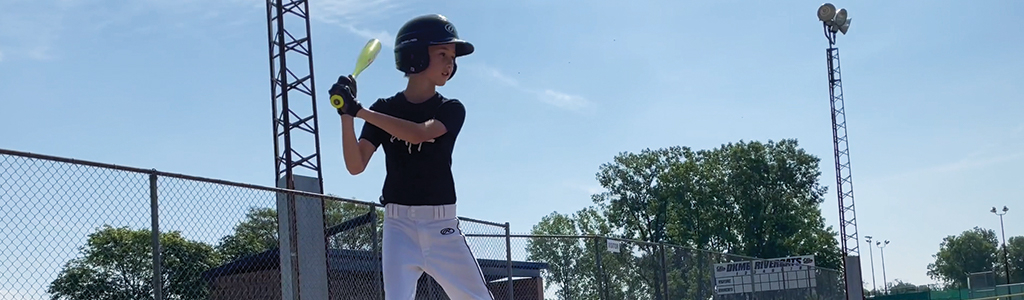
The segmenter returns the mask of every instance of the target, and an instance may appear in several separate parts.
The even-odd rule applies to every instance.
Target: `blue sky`
[[[601,190],[594,177],[600,166],[621,152],[680,145],[705,150],[735,141],[798,139],[802,147],[821,158],[822,182],[831,189],[822,208],[829,225],[838,227],[825,57],[826,39],[814,14],[821,1],[761,2],[481,1],[313,0],[311,12],[326,192],[366,200],[376,200],[384,174],[383,152],[378,152],[365,173],[352,177],[344,169],[340,145],[340,124],[327,101],[326,90],[337,76],[351,72],[356,53],[369,37],[379,38],[386,44],[376,62],[358,78],[363,103],[398,92],[405,85],[391,58],[393,35],[405,20],[424,13],[443,13],[455,23],[462,37],[476,44],[477,53],[460,59],[458,75],[440,92],[463,101],[469,112],[455,152],[454,168],[463,216],[512,224],[512,231],[524,233],[543,216],[555,211],[567,214],[593,204],[589,196]],[[265,3],[247,0],[202,1],[190,0],[94,1],[2,0],[0,16],[0,93],[4,107],[0,148],[76,158],[270,186],[274,176]],[[859,232],[892,241],[885,251],[886,277],[921,284],[933,282],[924,272],[942,238],[978,226],[999,230],[999,218],[987,211],[993,206],[1010,206],[1005,222],[1007,236],[1024,235],[1024,199],[1017,190],[1024,185],[1024,130],[1020,49],[1024,44],[1017,15],[1024,2],[890,1],[852,1],[835,5],[849,9],[853,22],[848,35],[839,37]],[[870,278],[866,244],[862,242],[865,277]],[[874,252],[878,281],[883,280],[878,248]]]

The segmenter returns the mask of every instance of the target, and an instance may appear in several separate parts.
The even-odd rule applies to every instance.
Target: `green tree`
[[[835,238],[837,233],[827,226],[821,214],[820,206],[824,201],[826,187],[819,185],[819,159],[801,149],[796,140],[784,140],[777,143],[743,142],[727,144],[708,153],[715,168],[720,168],[716,175],[722,177],[716,180],[725,182],[725,189],[719,189],[719,205],[733,208],[730,224],[735,227],[731,232],[739,236],[729,239],[737,241],[729,252],[752,257],[769,258],[797,255],[815,255],[817,267],[839,269],[841,265],[841,253]]]
[[[889,290],[891,294],[914,293],[924,291],[929,291],[930,287],[926,285],[916,285],[912,283],[906,282],[899,279],[893,279],[893,281],[889,283]]]
[[[104,226],[88,236],[86,244],[80,248],[81,256],[66,263],[48,289],[52,299],[79,300],[91,299],[100,300],[153,299],[153,278],[152,237],[148,229],[134,230],[124,227],[115,228],[110,226]],[[187,240],[178,232],[169,232],[160,234],[160,245],[162,257],[162,280],[164,299],[206,299],[208,292],[200,274],[204,271],[217,266],[221,260],[211,245]]]
[[[601,293],[606,293],[612,299],[637,298],[629,294],[637,291],[641,286],[636,279],[634,267],[630,247],[626,246],[620,253],[608,253],[606,239],[596,237],[611,235],[611,228],[606,220],[594,208],[586,208],[571,215],[560,214],[556,212],[542,218],[540,222],[532,227],[531,234],[543,236],[567,235],[572,236],[594,236],[594,238],[554,237],[540,237],[529,239],[527,246],[528,260],[548,263],[550,274],[546,275],[545,288],[556,287],[555,295],[560,299],[601,299]],[[601,264],[596,263],[600,254]]]
[[[1015,236],[1009,238],[1007,242],[1007,256],[1010,268],[1010,278],[1012,283],[1017,283],[1024,282],[1024,236]]]
[[[818,267],[838,269],[840,265],[840,254],[834,231],[826,225],[818,206],[824,202],[825,187],[818,185],[818,159],[801,149],[795,140],[784,140],[778,143],[744,142],[726,144],[719,148],[695,152],[685,147],[672,147],[655,150],[646,149],[638,153],[620,153],[610,163],[602,164],[596,178],[607,191],[593,196],[593,200],[608,220],[623,237],[655,243],[668,243],[701,249],[724,251],[745,256],[769,258],[799,255],[815,255]],[[710,293],[710,270],[714,259],[696,259],[680,254],[668,254],[665,261],[672,267],[665,271],[670,283],[669,297],[698,297]],[[642,271],[641,277],[653,294],[663,295],[659,247],[639,245],[637,254]]]
[[[230,261],[279,247],[278,246],[277,234],[278,230],[277,214],[275,209],[251,207],[246,214],[244,220],[235,226],[233,234],[223,237],[216,249],[221,253],[226,260]]]
[[[597,299],[595,285],[589,285],[583,288],[583,283],[591,281],[583,278],[592,279],[596,276],[587,276],[589,272],[581,272],[580,267],[584,265],[590,255],[586,255],[586,240],[571,238],[532,238],[527,244],[528,260],[545,262],[549,264],[548,270],[550,274],[546,281],[546,288],[550,288],[553,284],[559,286],[557,294],[560,299],[570,299],[574,298],[589,299]],[[571,216],[563,215],[556,212],[542,218],[540,222],[533,227],[532,233],[536,235],[577,235],[578,231]]]
[[[993,230],[976,227],[966,231],[957,236],[947,236],[940,244],[939,251],[933,255],[935,261],[929,264],[927,274],[932,278],[943,282],[947,288],[967,288],[967,279],[969,273],[992,271],[996,264],[996,254],[998,247],[998,241]]]
[[[663,295],[662,274],[658,258],[658,248],[655,243],[666,243],[670,207],[680,207],[672,203],[685,197],[678,194],[680,190],[675,182],[679,178],[673,178],[671,169],[680,164],[684,156],[690,149],[681,147],[654,150],[646,149],[638,153],[621,153],[613,158],[613,162],[602,164],[596,178],[606,192],[593,195],[592,199],[603,210],[605,217],[621,231],[624,238],[649,242],[635,245],[638,250],[640,279],[644,283],[643,287],[652,291],[643,293],[656,295],[659,300]]]
[[[276,209],[253,207],[248,210],[243,221],[236,225],[232,234],[222,237],[216,249],[229,261],[263,252],[272,249],[278,248],[278,218]],[[382,214],[379,210],[364,205],[328,199],[325,203],[325,221],[327,229],[333,226],[339,225],[348,220],[366,215],[372,208],[377,215],[377,226],[372,228],[377,228],[378,238],[381,231]],[[372,240],[373,229],[367,225],[363,225],[337,234],[328,238],[328,247],[334,249],[370,250],[372,246]]]
[[[718,148],[685,154],[686,160],[673,169],[677,175],[673,181],[681,191],[676,193],[683,207],[670,210],[670,224],[680,225],[682,230],[670,231],[669,241],[702,249],[727,252],[738,256],[768,258],[802,255],[815,255],[818,268],[840,269],[841,253],[835,239],[836,233],[825,222],[820,210],[826,190],[819,182],[819,159],[801,149],[796,140],[783,140],[779,142],[742,142],[725,144]],[[711,280],[711,267],[716,261],[709,259],[691,259],[688,278],[700,278],[702,282],[689,282],[681,281],[674,285],[683,291],[670,291],[672,296],[679,295],[694,298],[712,294],[711,286],[703,283]],[[823,272],[820,276],[828,276],[835,272]]]

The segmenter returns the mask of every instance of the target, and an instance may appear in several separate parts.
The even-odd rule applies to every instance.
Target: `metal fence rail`
[[[51,299],[281,299],[281,276],[278,246],[277,199],[282,193],[324,201],[324,218],[327,241],[328,286],[330,299],[383,299],[380,271],[380,245],[383,211],[380,204],[297,191],[0,149],[0,300]],[[845,299],[839,272],[821,268],[813,269],[814,278],[772,278],[764,283],[775,288],[732,294],[716,292],[715,264],[734,262],[754,262],[759,260],[671,245],[593,236],[544,236],[511,234],[509,224],[460,217],[461,227],[496,299]],[[447,299],[442,288],[427,275],[422,276],[416,299]],[[802,279],[805,287],[793,288]]]

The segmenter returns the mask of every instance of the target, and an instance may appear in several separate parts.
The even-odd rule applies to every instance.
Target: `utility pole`
[[[870,246],[872,242],[872,236],[865,236],[866,238],[866,242],[868,243],[869,247],[869,254],[871,265],[872,278],[873,290],[876,294],[877,292],[877,288],[875,276],[875,272],[873,262],[873,250]]]
[[[1009,269],[1007,249],[1006,244],[1005,233],[1005,229],[1003,225],[1003,217],[1008,211],[1008,207],[1004,206],[1001,213],[997,212],[996,208],[992,206],[991,212],[999,216],[1003,242],[1002,245],[1004,256],[1004,267],[1006,283],[1008,286],[1010,283],[1010,273]]]
[[[883,286],[884,292],[887,296],[888,292],[888,283],[887,281],[884,260],[884,247],[886,247],[889,243],[888,239],[883,242],[876,242],[876,244],[881,250],[880,249],[882,263],[883,275]]]

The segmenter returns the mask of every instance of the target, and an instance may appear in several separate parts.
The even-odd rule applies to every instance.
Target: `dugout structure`
[[[240,258],[202,273],[202,277],[207,284],[210,300],[219,300],[282,299],[280,249],[276,248],[256,254]],[[329,295],[329,300],[382,299],[381,266],[380,253],[375,251],[343,249],[327,249],[327,267]],[[508,288],[511,283],[515,300],[543,300],[544,284],[541,272],[549,267],[547,263],[499,260],[491,259],[476,259],[482,270],[489,289],[496,299],[509,299]],[[441,286],[425,273],[418,281],[416,300],[448,299]],[[326,230],[328,237],[360,226],[373,221],[372,215],[354,218]],[[510,264],[512,280],[508,277]]]

